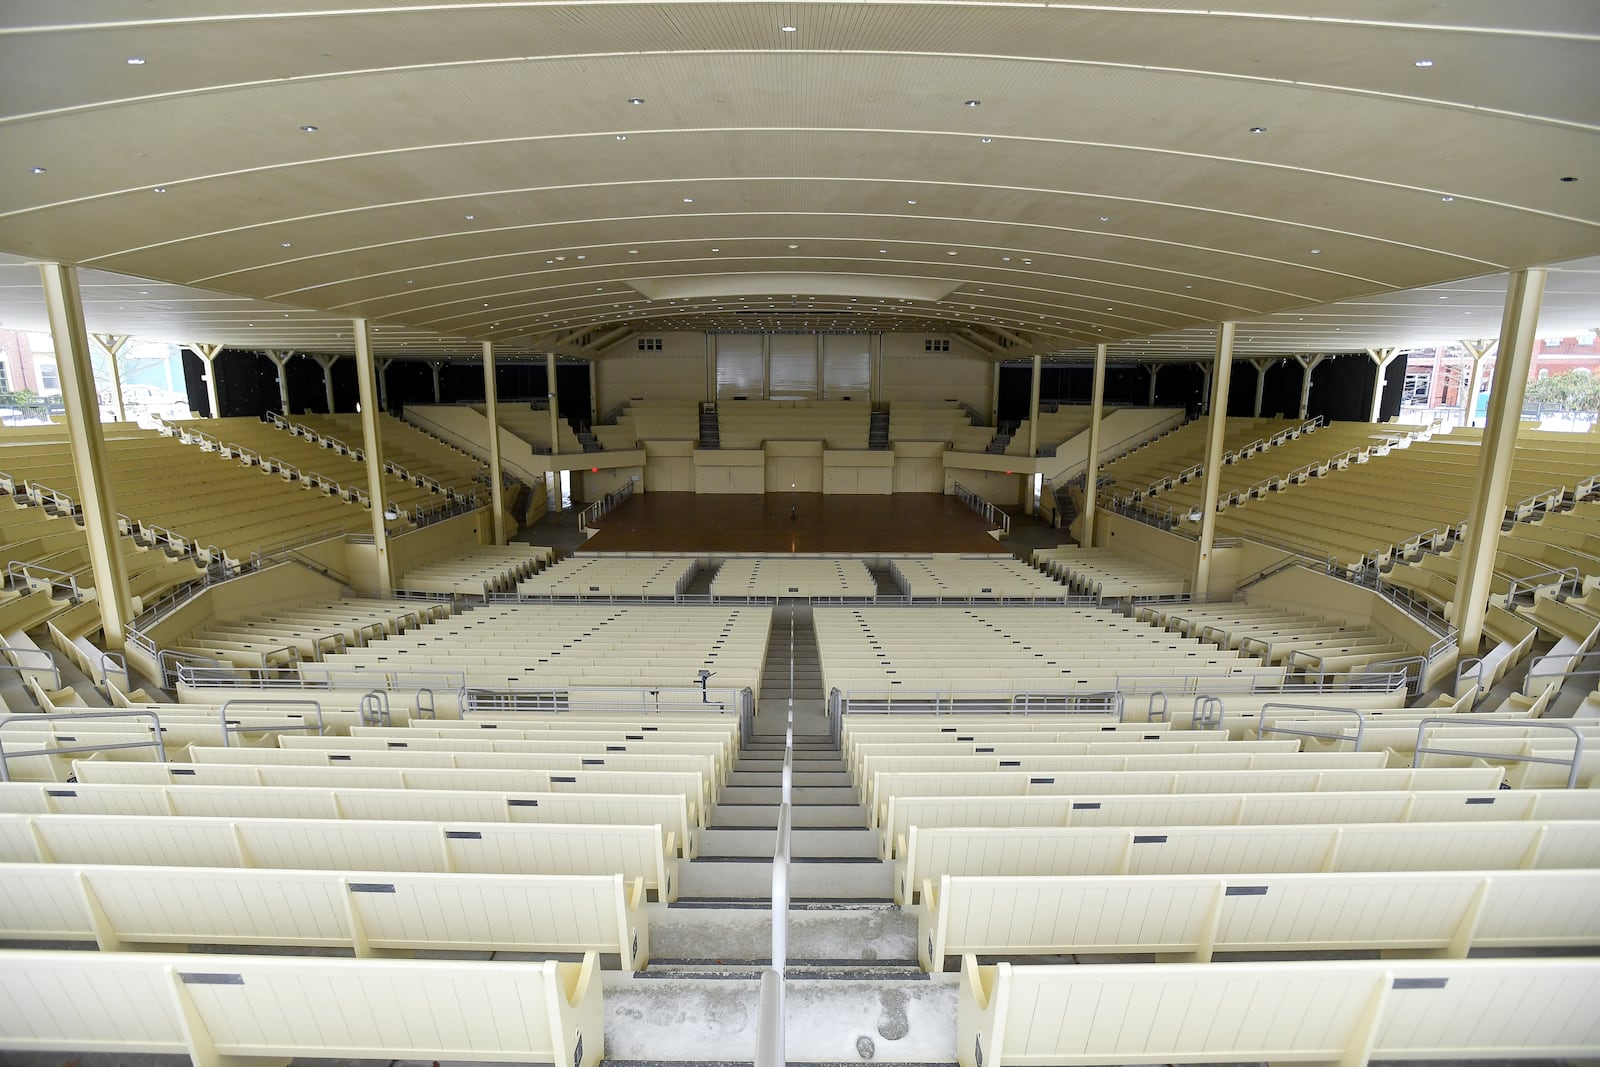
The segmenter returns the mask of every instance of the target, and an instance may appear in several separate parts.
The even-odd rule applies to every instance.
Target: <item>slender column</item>
[[[597,388],[597,361],[590,359],[587,364],[589,395],[590,420],[591,433],[594,426],[598,424],[600,412]]]
[[[1201,508],[1201,523],[1195,577],[1191,592],[1197,600],[1209,598],[1209,584],[1216,523],[1216,507],[1219,496],[1220,476],[1225,440],[1227,398],[1231,374],[1232,350],[1237,324],[1231,321],[1218,324],[1213,376],[1215,394],[1219,399],[1217,406],[1221,411],[1210,416],[1208,425]]]
[[[495,545],[506,545],[506,532],[504,514],[503,483],[495,358],[493,343],[487,341],[482,343],[482,356],[485,390],[489,445],[489,471],[491,491],[492,526]]]
[[[289,392],[286,371],[286,365],[289,359],[293,357],[293,353],[285,350],[265,350],[264,354],[275,367],[277,374],[280,405],[281,413],[286,417],[290,415]]]
[[[1293,357],[1303,370],[1299,407],[1299,418],[1304,421],[1308,416],[1310,394],[1312,379],[1312,373],[1317,366],[1327,358],[1326,354],[1308,355],[1297,354]]]
[[[110,372],[114,388],[114,392],[119,421],[127,421],[119,363],[121,353],[127,346],[131,339],[128,335],[108,334],[94,334],[94,339],[108,355]]]
[[[332,373],[332,368],[339,358],[338,354],[317,354],[313,357],[322,369],[323,373],[327,413],[331,414],[336,411]]]
[[[1274,360],[1270,359],[1256,358],[1249,361],[1256,371],[1255,391],[1253,409],[1253,417],[1261,418],[1264,399],[1264,390],[1267,372]]]
[[[1387,380],[1386,371],[1401,351],[1397,346],[1388,348],[1368,348],[1367,353],[1375,365],[1375,377],[1369,422],[1376,423],[1380,421],[1382,400]]]
[[[1211,399],[1213,379],[1212,367],[1205,364],[1199,364],[1202,376],[1200,411],[1208,416],[1211,412]]]
[[[118,538],[117,513],[109,471],[87,332],[83,316],[77,268],[57,263],[42,263],[40,269],[66,417],[69,444],[99,612],[107,650],[120,650],[124,647],[125,629],[134,616],[127,573]]]
[[[1158,363],[1151,363],[1146,366],[1149,374],[1149,388],[1147,406],[1154,407],[1156,402],[1156,398],[1158,374],[1162,368],[1162,364]]]
[[[201,360],[205,368],[205,378],[211,418],[221,418],[220,409],[219,394],[215,360],[222,350],[223,345],[195,342],[187,345]]]
[[[429,364],[432,376],[433,396],[435,405],[442,403],[442,370],[445,362],[439,360],[430,360]]]
[[[1492,386],[1473,509],[1469,512],[1467,545],[1457,579],[1455,605],[1460,655],[1476,656],[1481,636],[1516,445],[1516,440],[1547,271],[1533,269],[1511,272],[1498,345],[1497,369]]]
[[[1484,340],[1461,340],[1461,344],[1470,357],[1470,372],[1463,400],[1463,425],[1469,427],[1474,425],[1476,414],[1476,398],[1482,383],[1482,375],[1484,364],[1490,353],[1496,350],[1498,343]]]
[[[1099,343],[1096,347],[1093,379],[1087,462],[1085,478],[1084,505],[1082,511],[1082,535],[1079,542],[1085,547],[1094,547],[1095,541],[1094,524],[1096,516],[1097,494],[1108,345]]]
[[[991,360],[989,365],[990,375],[989,373],[991,401],[989,409],[990,424],[997,426],[1000,389],[1001,366],[999,362]]]
[[[382,358],[376,360],[377,386],[377,399],[380,412],[388,411],[387,390],[387,372],[390,365],[394,362],[394,358]]]
[[[376,376],[369,323],[367,319],[353,319],[353,332],[355,341],[361,424],[379,582],[384,595],[393,591],[394,579],[387,543],[385,484],[378,407],[375,394]]]
[[[1040,394],[1042,367],[1042,356],[1036,353],[1032,358],[1032,367],[1027,444],[1028,467],[1024,472],[1024,477],[1027,484],[1023,495],[1024,513],[1030,515],[1034,514],[1033,484],[1032,472],[1036,461]]]
[[[558,400],[556,382],[556,358],[554,352],[548,352],[546,356],[547,387],[549,416],[549,427],[552,456],[559,455],[560,450]]]

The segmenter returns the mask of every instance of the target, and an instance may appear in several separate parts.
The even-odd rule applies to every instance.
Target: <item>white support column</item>
[[[1211,406],[1213,378],[1213,368],[1206,364],[1198,364],[1202,376],[1200,406],[1201,413],[1207,415],[1211,414]]]
[[[94,334],[94,339],[107,354],[119,421],[127,421],[119,362],[121,353],[132,339],[127,335],[111,334]]]
[[[433,396],[435,405],[442,403],[442,370],[445,362],[441,360],[430,360],[429,364],[432,376]]]
[[[1191,591],[1196,600],[1209,599],[1209,584],[1216,523],[1216,507],[1219,496],[1220,476],[1225,440],[1227,397],[1231,378],[1232,350],[1237,324],[1231,321],[1218,324],[1213,376],[1215,393],[1221,413],[1215,413],[1209,418],[1202,490],[1201,521],[1195,576]]]
[[[1255,391],[1253,409],[1253,417],[1261,418],[1264,399],[1264,391],[1267,371],[1273,363],[1273,359],[1256,358],[1249,361],[1256,371]]]
[[[1308,418],[1309,402],[1312,379],[1312,373],[1317,366],[1327,358],[1326,354],[1309,355],[1297,354],[1293,358],[1301,366],[1303,373],[1300,396],[1299,409],[1299,417],[1302,421]]]
[[[1521,414],[1547,272],[1535,269],[1511,272],[1498,347],[1497,369],[1492,386],[1473,507],[1469,513],[1466,545],[1456,583],[1456,620],[1460,656],[1477,656],[1507,496]]]
[[[264,354],[274,366],[277,372],[279,394],[281,413],[287,418],[290,414],[289,392],[286,371],[286,366],[289,359],[293,358],[293,353],[285,350],[265,350]]]
[[[134,616],[126,567],[118,537],[117,510],[109,471],[87,332],[83,315],[76,267],[54,263],[42,263],[40,269],[67,422],[69,447],[77,485],[76,496],[81,509],[97,604],[108,651],[124,648],[126,627]]]
[[[549,427],[552,456],[560,455],[559,419],[556,377],[556,357],[554,352],[546,353],[547,394],[549,413]]]
[[[375,393],[375,362],[372,350],[370,328],[367,319],[352,319],[355,342],[361,425],[379,583],[383,594],[391,593],[394,585],[394,576],[388,550],[387,539],[385,486],[379,416]]]
[[[1108,345],[1099,343],[1096,347],[1093,377],[1090,425],[1082,518],[1082,533],[1079,543],[1084,547],[1095,547],[1094,523],[1096,518],[1097,494]]]
[[[1386,371],[1401,351],[1397,346],[1389,348],[1367,348],[1367,353],[1375,365],[1375,377],[1369,422],[1380,423],[1382,400],[1387,380]]]
[[[590,424],[591,432],[593,432],[593,427],[598,424],[600,412],[597,388],[597,360],[590,359],[587,364],[589,394]]]
[[[1462,424],[1469,428],[1474,425],[1476,414],[1476,397],[1481,387],[1483,367],[1488,356],[1497,349],[1498,342],[1485,340],[1462,340],[1460,343],[1466,351],[1470,359],[1470,371],[1467,385],[1462,400]]]
[[[1154,407],[1156,402],[1157,385],[1158,377],[1163,365],[1159,363],[1152,362],[1146,366],[1150,377],[1147,406]]]
[[[989,364],[989,375],[990,395],[991,399],[988,412],[991,425],[998,426],[998,418],[1000,387],[1001,365],[998,361],[991,360]]]
[[[1042,355],[1035,353],[1032,358],[1032,366],[1027,443],[1027,469],[1023,472],[1026,485],[1023,495],[1025,515],[1034,515],[1033,484],[1032,472],[1036,463],[1040,393],[1042,370]]]
[[[386,412],[388,408],[387,395],[387,371],[390,365],[394,362],[394,358],[381,358],[376,360],[377,388],[377,399],[380,412]]]
[[[323,371],[326,405],[328,414],[335,413],[336,409],[332,376],[332,368],[339,358],[338,354],[315,354],[314,358]]]
[[[201,360],[205,368],[205,378],[210,417],[215,418],[221,417],[216,367],[215,360],[223,348],[222,344],[212,344],[200,342],[194,342],[187,345]]]
[[[503,480],[500,444],[500,426],[498,418],[498,395],[493,342],[482,342],[482,354],[489,442],[489,472],[491,488],[492,525],[494,544],[503,546],[507,541],[504,514]]]

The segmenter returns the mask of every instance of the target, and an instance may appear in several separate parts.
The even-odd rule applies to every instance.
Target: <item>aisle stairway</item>
[[[786,731],[792,698],[794,732],[787,1028],[791,1063],[953,1063],[956,977],[923,975],[916,963],[916,916],[891,904],[890,866],[878,860],[876,842],[839,752],[829,737],[825,698],[809,606],[776,608],[755,726],[702,836],[700,857],[681,867],[681,897],[674,905],[651,904],[651,964],[636,976],[606,974],[607,1063],[749,1061],[754,1057],[760,970],[771,962],[771,888]]]

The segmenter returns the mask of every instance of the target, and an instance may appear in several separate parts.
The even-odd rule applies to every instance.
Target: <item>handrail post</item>
[[[1513,754],[1425,747],[1425,733],[1430,724],[1475,725],[1502,727],[1508,724],[1506,720],[1467,718],[1458,715],[1426,717],[1417,721],[1418,732],[1412,767],[1421,767],[1421,759],[1428,754],[1456,755],[1471,758],[1565,765],[1569,768],[1567,789],[1575,789],[1581,765],[1584,746],[1584,735],[1579,729],[1567,722],[1544,720],[1513,720],[1510,724],[1516,726],[1563,730],[1573,735],[1576,744],[1570,758],[1562,759],[1525,754]]]

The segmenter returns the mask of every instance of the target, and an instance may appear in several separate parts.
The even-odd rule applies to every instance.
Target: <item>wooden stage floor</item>
[[[954,497],[931,493],[883,495],[831,495],[804,493],[779,493],[749,496],[659,492],[635,494],[599,522],[598,532],[583,545],[580,551],[650,551],[685,554],[731,552],[803,553],[936,552],[1009,554],[1003,544],[988,535],[986,522]]]

